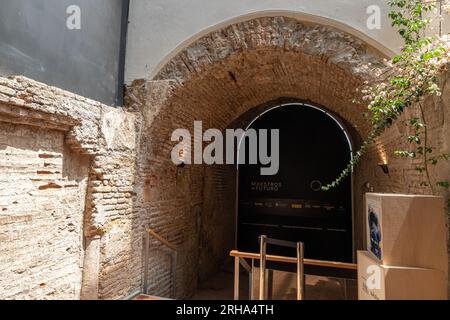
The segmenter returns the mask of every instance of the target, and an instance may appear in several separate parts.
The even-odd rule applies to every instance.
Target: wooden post
[[[265,298],[265,286],[266,256],[266,244],[267,246],[266,240],[267,236],[263,235],[261,236],[260,237],[260,265],[259,284],[260,282],[259,291],[259,300],[264,300]]]
[[[239,276],[240,266],[239,257],[235,257],[234,266],[234,300],[239,300]]]
[[[144,273],[143,286],[143,290],[142,290],[144,294],[148,294],[148,260],[149,240],[149,234],[146,232],[144,236],[143,250],[144,250],[143,254],[144,262]]]
[[[296,247],[297,251],[297,300],[304,300],[305,281],[304,266],[304,245],[302,242],[298,242]]]

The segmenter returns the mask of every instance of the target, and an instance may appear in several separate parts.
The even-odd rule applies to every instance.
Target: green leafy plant
[[[382,75],[372,83],[365,83],[364,87],[360,90],[361,96],[357,102],[367,102],[369,111],[366,115],[371,123],[372,129],[353,159],[341,173],[335,181],[323,187],[324,192],[336,187],[346,178],[350,175],[355,165],[359,163],[364,155],[375,141],[379,137],[401,117],[407,109],[415,109],[417,114],[404,122],[410,133],[406,138],[410,148],[406,150],[398,150],[394,152],[396,156],[407,159],[420,159],[421,164],[416,166],[416,170],[425,176],[425,180],[420,185],[430,187],[430,192],[434,193],[434,186],[448,188],[450,184],[446,181],[440,181],[435,184],[432,183],[429,171],[429,165],[437,165],[440,161],[450,159],[450,153],[437,153],[429,140],[429,132],[424,102],[424,98],[431,95],[440,96],[439,75],[447,67],[450,56],[450,44],[449,37],[427,36],[426,32],[431,20],[424,17],[432,11],[434,4],[420,0],[392,0],[388,2],[392,9],[389,15],[393,27],[396,27],[404,42],[401,53],[393,58],[388,64],[388,71],[382,73],[378,70]]]

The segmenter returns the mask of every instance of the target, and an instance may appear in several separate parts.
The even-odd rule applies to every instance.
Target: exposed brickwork
[[[2,238],[0,261],[0,298],[52,299],[79,299],[82,295],[92,298],[115,298],[127,295],[135,286],[136,279],[125,269],[132,256],[131,246],[132,206],[135,155],[134,151],[135,137],[134,116],[79,96],[20,77],[7,79],[0,77],[0,170],[0,234]],[[86,255],[84,244],[94,237],[99,237],[98,252]],[[86,274],[91,265],[98,265],[97,275]],[[82,286],[89,288],[89,292],[81,293]],[[87,279],[94,279],[97,283],[88,283]]]
[[[215,128],[223,130],[247,111],[271,101],[284,97],[311,101],[324,106],[341,117],[351,125],[357,141],[358,135],[365,136],[369,127],[361,115],[365,107],[352,104],[355,89],[363,80],[371,77],[367,63],[382,65],[380,56],[360,41],[332,28],[304,24],[292,19],[280,17],[257,19],[233,25],[201,38],[171,60],[152,81],[136,81],[128,88],[126,100],[128,109],[142,113],[142,128],[137,171],[135,212],[142,220],[141,224],[149,224],[165,237],[180,247],[181,258],[179,272],[178,296],[184,297],[192,293],[198,280],[206,279],[221,263],[234,243],[235,203],[235,173],[233,168],[193,166],[177,169],[170,160],[170,152],[174,145],[170,140],[173,130],[183,127],[193,132],[193,120],[202,120],[204,129]],[[151,272],[157,293],[169,290],[167,278],[171,266],[155,253],[152,257]],[[362,203],[358,203],[358,208],[362,208]]]
[[[365,106],[352,104],[355,89],[363,80],[372,77],[366,63],[380,64],[381,57],[357,39],[329,27],[303,24],[292,19],[279,17],[256,19],[227,27],[202,38],[177,55],[152,81],[136,81],[126,91],[126,112],[23,78],[0,79],[0,290],[0,298],[61,298],[68,299],[89,298],[112,299],[121,298],[142,288],[144,226],[149,226],[178,247],[179,255],[177,270],[177,297],[188,297],[202,280],[218,267],[234,243],[235,169],[230,166],[188,166],[179,169],[170,161],[173,144],[169,139],[174,129],[185,128],[193,132],[193,120],[202,120],[205,128],[223,129],[245,123],[268,103],[280,99],[309,101],[323,106],[343,119],[356,143],[367,134],[368,126],[362,116]],[[374,149],[355,170],[355,221],[357,248],[363,247],[362,201],[368,181],[376,191],[405,192],[427,192],[418,186],[418,176],[404,163],[389,157],[397,143],[401,126],[395,126],[380,139],[378,149]],[[149,282],[151,294],[169,296],[171,287],[171,265],[167,251],[157,241],[150,241]],[[447,82],[444,96],[434,104],[436,112],[430,113],[432,137],[443,150],[448,150],[450,88]],[[381,150],[386,150],[391,168],[390,176],[384,175],[378,166]],[[440,173],[449,174],[447,166],[438,169]]]
[[[64,145],[64,135],[59,131],[36,129],[26,125],[0,124],[0,238],[0,296],[5,299],[21,299],[25,298],[48,299],[54,298],[69,299],[79,299],[80,293],[82,260],[83,256],[82,237],[83,215],[89,165],[89,158],[71,153]]]
[[[374,181],[373,186],[378,191],[398,193],[396,192],[419,194],[430,194],[434,193],[439,195],[448,196],[448,192],[443,189],[433,185],[433,190],[429,187],[422,185],[423,182],[428,182],[424,173],[419,173],[415,168],[423,165],[423,159],[419,158],[411,160],[407,160],[394,156],[395,150],[411,150],[414,146],[408,143],[406,137],[412,134],[404,124],[405,121],[413,117],[420,117],[419,108],[416,106],[405,112],[402,118],[383,134],[371,151],[373,158],[381,163],[385,157],[389,164],[389,175],[381,174],[378,172],[363,172],[366,179]],[[450,125],[450,85],[447,74],[442,77],[443,93],[443,97],[428,97],[423,103],[428,130],[428,140],[429,146],[433,147],[436,154],[441,153],[448,153],[450,150],[450,136],[447,131]],[[450,163],[443,161],[436,167],[430,165],[430,171],[433,184],[437,182],[450,178]]]
[[[422,184],[428,181],[425,174],[418,172],[415,168],[423,165],[423,159],[406,160],[395,156],[394,151],[399,150],[411,150],[412,148],[407,141],[407,136],[411,134],[403,122],[413,117],[420,117],[419,108],[415,106],[409,110],[389,129],[383,134],[364,160],[364,166],[373,170],[360,170],[359,180],[361,184],[369,182],[375,192],[403,193],[414,194],[431,194],[443,196],[447,201],[450,196],[449,191],[435,185],[439,181],[450,180],[450,162],[442,161],[436,166],[429,166],[433,189]],[[450,153],[450,87],[449,74],[447,73],[441,76],[442,97],[429,97],[424,101],[423,106],[428,127],[428,141],[430,146],[434,148],[435,154]],[[385,160],[389,163],[389,175],[384,174],[381,169],[377,168],[377,164]]]

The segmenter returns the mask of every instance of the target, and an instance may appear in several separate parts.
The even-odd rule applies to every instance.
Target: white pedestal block
[[[378,259],[374,258],[372,254],[366,251],[359,251],[357,256],[358,258],[358,300],[365,300],[447,300],[447,286],[446,275],[443,271],[421,268],[394,266],[385,266],[380,264]]]
[[[391,266],[414,267],[437,270],[447,274],[448,268],[447,238],[445,204],[443,198],[430,196],[367,193],[366,198],[366,219],[367,251],[371,252],[374,257],[378,258],[378,263],[385,266]]]

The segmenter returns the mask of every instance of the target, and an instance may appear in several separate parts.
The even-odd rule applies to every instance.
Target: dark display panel
[[[270,111],[258,119],[250,128],[259,129],[280,129],[280,168],[278,174],[271,176],[260,176],[260,165],[241,165],[239,169],[238,248],[243,251],[259,252],[258,237],[263,234],[273,238],[294,241],[303,241],[305,245],[305,257],[315,259],[348,262],[352,262],[352,223],[351,178],[346,179],[337,189],[326,192],[321,190],[320,186],[334,180],[350,160],[351,154],[349,143],[343,131],[336,121],[322,111],[306,106],[297,105],[281,107]],[[292,256],[296,253],[280,248],[269,248],[270,253]]]

